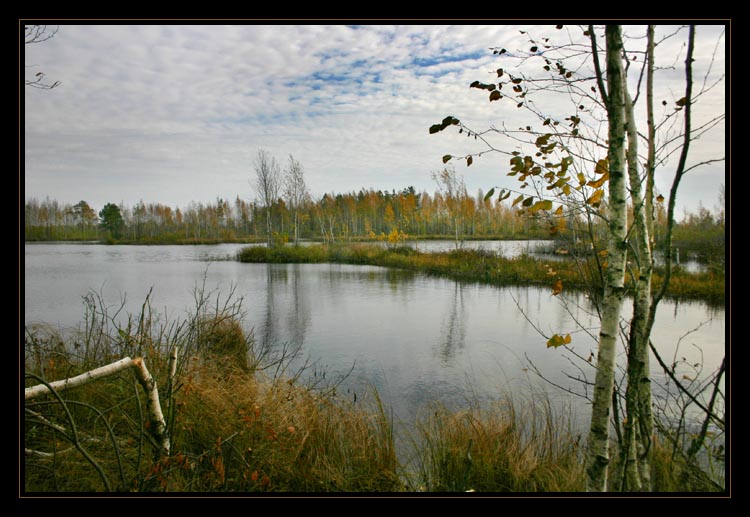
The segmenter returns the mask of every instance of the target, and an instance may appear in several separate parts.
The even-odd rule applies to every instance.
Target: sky
[[[26,199],[51,197],[71,204],[83,199],[98,211],[107,201],[132,205],[140,200],[178,206],[224,199],[255,199],[253,161],[260,148],[272,154],[283,168],[291,154],[303,165],[308,186],[317,199],[327,192],[351,192],[366,188],[397,190],[410,186],[433,193],[437,188],[430,175],[443,167],[441,156],[448,154],[463,156],[485,150],[484,144],[450,129],[431,136],[427,129],[450,114],[476,130],[493,126],[542,128],[539,120],[507,98],[490,104],[485,91],[467,87],[472,81],[492,82],[497,68],[538,74],[539,68],[516,60],[528,50],[527,37],[550,37],[553,43],[581,37],[580,27],[497,25],[458,26],[234,25],[62,25],[51,40],[23,48],[27,79],[42,70],[47,80],[61,82],[54,90],[24,89],[24,183]],[[686,29],[657,46],[657,117],[671,112],[684,91],[684,47]],[[678,211],[717,206],[720,184],[725,182],[725,161],[694,169],[685,177],[678,199]],[[464,176],[468,190],[516,187],[505,155],[490,152],[470,165],[455,160],[456,170]],[[725,69],[723,26],[698,26],[696,41],[696,84],[701,86],[715,50],[707,85],[721,78]],[[692,144],[690,164],[724,157],[724,122]],[[721,81],[694,104],[693,126],[697,127],[725,110],[725,84]],[[667,195],[678,156],[672,155],[657,173],[657,191]],[[554,116],[566,116],[570,100],[539,95],[538,102]],[[627,27],[630,47],[642,49],[644,28]],[[497,140],[492,142],[510,152],[517,143]],[[677,28],[659,26],[656,40]],[[638,67],[632,66],[630,84],[636,86]],[[637,117],[645,119],[645,106],[640,98]],[[508,48],[503,56],[493,55],[492,47]]]

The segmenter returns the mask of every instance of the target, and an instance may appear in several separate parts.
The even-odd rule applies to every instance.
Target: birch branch
[[[35,450],[31,449],[25,448],[25,456],[29,457],[33,457],[41,459],[45,459],[49,460],[53,459],[57,456],[59,456],[69,452],[76,449],[72,446],[68,448],[54,453],[49,453]]]
[[[157,439],[161,448],[161,452],[165,455],[169,455],[170,449],[170,443],[169,438],[166,432],[167,428],[164,416],[161,409],[157,384],[155,380],[146,367],[143,358],[139,358],[132,360],[132,365],[135,369],[136,377],[143,388],[147,395],[147,410],[149,414],[153,434]]]
[[[29,400],[52,392],[52,390],[58,392],[89,383],[98,379],[112,375],[129,368],[133,367],[137,379],[147,396],[147,406],[152,432],[158,442],[161,454],[168,455],[170,451],[170,442],[167,433],[167,426],[161,408],[157,383],[146,367],[144,360],[140,357],[135,359],[127,357],[115,362],[74,377],[45,384],[41,384],[25,389],[25,400]]]
[[[84,385],[95,380],[112,375],[129,367],[133,366],[134,361],[129,356],[116,362],[84,373],[78,376],[49,383],[50,387],[58,392],[64,391],[68,389]],[[52,392],[44,383],[25,389],[25,400],[29,400]]]

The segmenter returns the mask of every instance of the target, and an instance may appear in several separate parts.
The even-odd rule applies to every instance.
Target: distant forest
[[[326,194],[316,201],[307,199],[298,213],[300,238],[335,242],[378,238],[395,230],[406,234],[409,238],[452,237],[456,232],[464,238],[551,238],[559,233],[551,230],[544,218],[521,215],[508,203],[497,202],[495,197],[486,200],[480,189],[474,197],[462,189],[457,195],[418,193],[412,186],[399,191],[365,190],[343,194]],[[192,202],[187,206],[174,208],[158,203],[138,203],[131,207],[123,204],[106,206],[117,208],[122,219],[121,229],[115,240],[104,219],[110,213],[81,201],[73,205],[48,198],[41,200],[32,197],[25,202],[25,241],[78,240],[98,240],[114,242],[169,243],[232,242],[262,240],[266,238],[265,207],[259,203],[243,200],[238,196],[232,201],[220,199],[207,203]],[[676,230],[674,244],[697,250],[724,247],[724,210],[720,208],[712,211],[701,206],[696,213],[685,213]],[[293,214],[282,197],[271,206],[271,221],[274,238],[279,242],[291,241],[293,233]],[[663,207],[657,207],[657,221],[663,221]]]

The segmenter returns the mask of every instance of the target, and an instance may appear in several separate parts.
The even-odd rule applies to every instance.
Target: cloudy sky
[[[536,38],[551,37],[555,43],[582,32],[576,27],[496,25],[476,26],[164,26],[61,26],[54,39],[24,48],[27,78],[42,70],[50,81],[62,81],[53,91],[25,88],[25,197],[50,197],[72,204],[83,198],[98,210],[105,202],[162,202],[173,206],[239,196],[250,200],[256,195],[251,186],[253,156],[263,147],[283,164],[290,153],[302,163],[312,193],[357,191],[361,188],[436,190],[430,174],[441,168],[443,154],[463,155],[484,150],[482,144],[452,130],[429,136],[427,128],[451,114],[476,129],[494,126],[541,126],[533,116],[507,99],[489,104],[486,92],[467,87],[474,80],[491,82],[499,66],[512,71],[517,48],[529,49],[524,29]],[[657,101],[669,101],[662,113],[669,113],[684,90],[682,64],[687,30],[659,46],[657,58],[667,68],[658,75]],[[679,205],[693,210],[701,200],[706,207],[714,207],[726,168],[722,162],[691,171],[684,183]],[[477,159],[469,169],[463,162],[456,164],[472,193],[481,188],[514,186],[505,155],[493,154]],[[705,74],[718,40],[719,44],[711,75],[715,81],[724,73],[724,42],[721,27],[700,26],[697,31],[696,72]],[[693,161],[724,157],[724,123],[693,144]],[[694,126],[725,110],[724,83],[720,83],[695,105]],[[675,155],[663,166],[656,186],[666,195],[669,185],[668,175],[678,160]],[[498,58],[488,47],[506,46],[508,54]],[[629,32],[637,38],[644,30],[632,28]],[[674,28],[662,27],[658,34],[670,33]],[[642,48],[643,40],[633,39],[631,44]]]

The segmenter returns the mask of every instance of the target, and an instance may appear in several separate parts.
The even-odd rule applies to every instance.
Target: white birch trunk
[[[147,396],[147,407],[151,429],[160,446],[160,453],[168,455],[170,450],[170,442],[166,431],[167,427],[161,408],[157,384],[153,377],[146,367],[143,358],[132,359],[127,357],[116,362],[90,371],[75,377],[49,383],[53,390],[59,392],[89,383],[101,378],[115,374],[128,368],[134,368],[137,379],[143,388]],[[29,400],[51,392],[44,383],[25,389],[25,400]]]
[[[638,137],[632,101],[625,85],[625,93],[628,146],[627,156],[631,195],[634,218],[636,247],[638,262],[638,276],[636,280],[636,291],[633,301],[633,313],[630,331],[628,359],[628,385],[626,393],[626,400],[631,439],[636,441],[637,461],[637,471],[629,476],[631,490],[651,490],[650,475],[652,450],[653,420],[651,408],[651,398],[649,352],[649,317],[651,301],[651,284],[653,267],[646,205],[642,196],[641,181],[638,169]]]
[[[64,391],[68,389],[84,385],[95,380],[112,375],[132,366],[133,361],[129,356],[116,362],[84,373],[78,376],[49,383],[52,388],[58,392]],[[25,389],[25,400],[29,400],[51,392],[45,384],[41,384]]]
[[[609,463],[609,432],[615,369],[615,359],[618,324],[624,293],[624,274],[626,254],[626,209],[624,127],[625,122],[623,90],[624,72],[621,59],[622,53],[622,42],[619,26],[606,26],[607,78],[608,100],[607,107],[609,127],[608,133],[609,191],[609,219],[608,260],[603,299],[597,365],[587,457],[587,491],[606,491]]]
[[[151,429],[161,448],[161,453],[165,455],[169,455],[170,449],[170,442],[167,433],[167,429],[166,422],[161,409],[157,384],[155,380],[146,367],[143,358],[136,358],[132,362],[135,369],[136,377],[143,388],[147,395],[147,409],[150,419]]]

